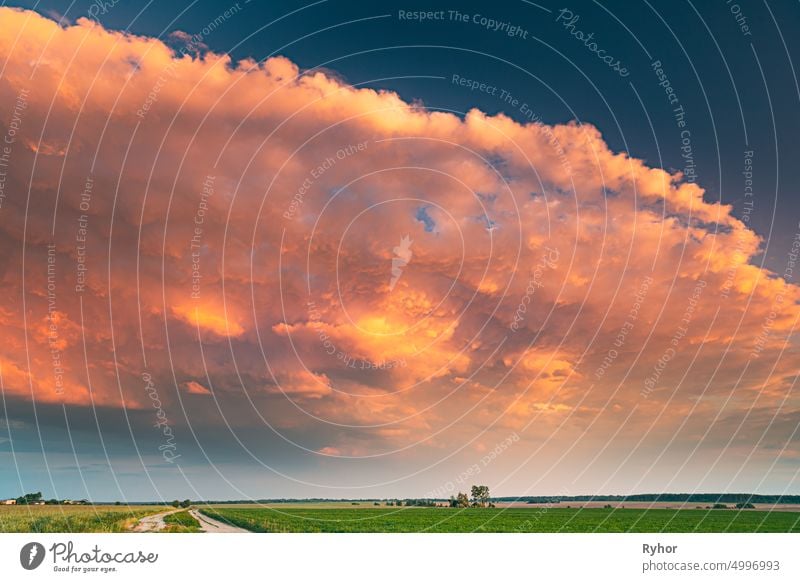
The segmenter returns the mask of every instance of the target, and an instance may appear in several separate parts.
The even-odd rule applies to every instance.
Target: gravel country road
[[[250,533],[248,530],[231,525],[214,519],[202,514],[197,509],[192,509],[188,512],[199,521],[204,532],[217,533]]]
[[[147,516],[141,519],[133,529],[134,532],[144,533],[151,532],[157,532],[165,528],[166,524],[164,521],[164,516],[181,511],[181,509],[175,509],[173,510],[167,511]]]

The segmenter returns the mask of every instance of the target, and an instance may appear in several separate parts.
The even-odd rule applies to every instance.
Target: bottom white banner
[[[195,576],[202,580],[232,581],[235,577],[269,579],[347,581],[456,579],[460,581],[483,580],[585,579],[642,580],[800,580],[798,534],[239,534],[0,534],[0,572],[3,580],[91,579],[120,581]]]

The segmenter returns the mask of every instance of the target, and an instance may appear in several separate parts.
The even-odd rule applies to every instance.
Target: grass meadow
[[[166,523],[166,527],[163,531],[167,533],[194,533],[202,531],[200,524],[188,511],[179,511],[181,512],[174,513],[164,516],[164,522]]]
[[[479,508],[357,507],[341,504],[309,504],[267,506],[231,505],[207,506],[200,509],[205,515],[256,532],[404,533],[413,532],[464,533],[471,532],[550,533],[635,532],[639,533],[726,532],[800,532],[800,512],[793,511],[643,508],[572,508],[540,506],[500,508]],[[0,506],[0,532],[76,533],[91,532],[129,532],[140,518],[172,509],[164,506],[54,506]],[[160,531],[171,533],[188,533],[201,531],[200,524],[186,510],[163,517],[167,527]]]
[[[421,532],[583,533],[602,532],[674,532],[800,532],[800,513],[790,512],[747,510],[661,509],[540,508],[480,509],[422,508],[343,508],[221,507],[201,508],[203,514],[255,532],[341,532],[364,533]]]
[[[128,531],[142,517],[165,510],[163,506],[72,505],[71,505],[13,505],[9,506],[0,506],[0,532],[9,533],[19,532],[52,533],[121,532]]]

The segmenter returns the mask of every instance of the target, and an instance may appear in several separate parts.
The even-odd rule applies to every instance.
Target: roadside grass
[[[181,511],[164,516],[164,521],[167,525],[162,531],[166,533],[197,533],[203,531],[198,520],[191,515],[188,511]]]
[[[140,518],[165,510],[164,506],[65,505],[55,505],[33,506],[21,505],[17,506],[0,506],[0,533],[88,533],[93,532],[110,533],[130,531]]]
[[[256,532],[356,532],[360,533],[421,532],[455,533],[460,532],[549,533],[636,532],[640,533],[669,532],[800,532],[800,512],[781,512],[725,510],[564,508],[462,509],[439,508],[331,509],[230,508],[220,506],[200,509],[204,515]]]

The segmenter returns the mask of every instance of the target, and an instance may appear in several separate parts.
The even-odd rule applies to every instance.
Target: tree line
[[[72,505],[81,505],[90,504],[89,500],[83,499],[79,500],[63,499],[43,499],[43,495],[40,491],[33,493],[26,493],[21,496],[14,499],[17,506],[18,505],[40,505],[44,504],[49,505],[57,505],[61,504]]]
[[[501,497],[496,499],[502,501],[519,501],[534,504],[550,504],[564,502],[580,502],[603,501],[628,502],[645,502],[702,503],[706,504],[725,503],[795,504],[800,503],[800,495],[775,495],[736,493],[663,493],[659,494],[605,495],[550,496]]]

